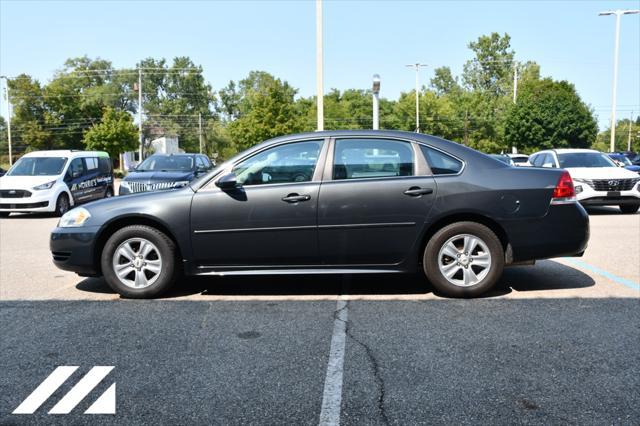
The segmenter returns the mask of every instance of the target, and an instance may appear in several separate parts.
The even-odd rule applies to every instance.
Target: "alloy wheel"
[[[120,244],[113,254],[112,263],[113,270],[119,281],[128,287],[136,289],[140,289],[148,287],[154,284],[159,277],[162,269],[162,260],[159,249],[153,243],[146,239],[142,238],[130,238]]]
[[[485,278],[491,269],[492,261],[490,252],[486,243],[480,238],[474,235],[468,234],[458,234],[447,240],[440,249],[438,255],[438,266],[441,273],[449,283],[462,287],[469,287],[477,284]]]

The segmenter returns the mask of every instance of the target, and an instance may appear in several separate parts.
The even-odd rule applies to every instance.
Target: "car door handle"
[[[419,196],[433,193],[433,189],[431,188],[412,187],[405,191],[404,190],[404,194],[410,196]]]
[[[283,201],[290,203],[294,203],[303,201],[307,201],[311,199],[311,196],[306,194],[304,195],[300,195],[296,193],[292,193],[282,198],[282,202]]]

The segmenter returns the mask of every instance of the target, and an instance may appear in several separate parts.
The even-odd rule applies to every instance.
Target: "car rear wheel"
[[[436,289],[444,295],[452,297],[473,297],[483,294],[493,287],[501,275],[504,267],[504,250],[500,241],[493,231],[484,225],[474,222],[457,222],[444,227],[435,233],[428,243],[424,252],[423,263],[426,276]]]
[[[131,225],[117,231],[107,240],[101,255],[101,265],[103,274],[107,282],[112,289],[124,297],[131,298],[151,298],[159,296],[165,292],[175,283],[177,276],[177,252],[175,244],[165,234],[154,228],[142,225]]]
[[[55,213],[56,216],[61,216],[65,214],[69,209],[70,206],[69,199],[66,193],[61,193],[63,194],[60,194],[56,202]]]
[[[640,206],[640,204],[626,204],[624,205],[620,205],[619,208],[623,214],[631,214],[635,213],[639,210]]]
[[[105,192],[104,198],[109,198],[113,197],[113,189],[110,187],[108,187]]]

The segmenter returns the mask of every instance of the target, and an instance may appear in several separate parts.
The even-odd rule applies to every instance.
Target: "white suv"
[[[71,206],[113,195],[113,175],[111,162],[107,152],[88,151],[52,150],[28,153],[19,159],[0,180],[0,217],[6,217],[13,212],[54,212],[58,215],[64,214]]]
[[[541,167],[562,168],[567,170],[573,179],[578,201],[585,206],[618,205],[622,213],[635,213],[640,207],[640,178],[638,174],[617,166],[607,155],[594,150],[582,149],[557,149],[537,152],[529,156],[529,162],[535,167]]]

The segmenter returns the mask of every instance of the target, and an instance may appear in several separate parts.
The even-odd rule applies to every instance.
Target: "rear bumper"
[[[531,219],[525,222],[521,221],[510,221],[503,224],[512,248],[513,262],[519,262],[556,257],[573,256],[582,256],[587,246],[590,234],[589,227],[589,216],[583,207],[578,203],[550,206],[548,213],[543,217],[538,219]]]
[[[50,239],[50,248],[53,258],[53,263],[60,269],[88,276],[96,276],[101,274],[98,262],[94,255],[95,242],[99,227],[64,228],[56,228],[52,231]]]

